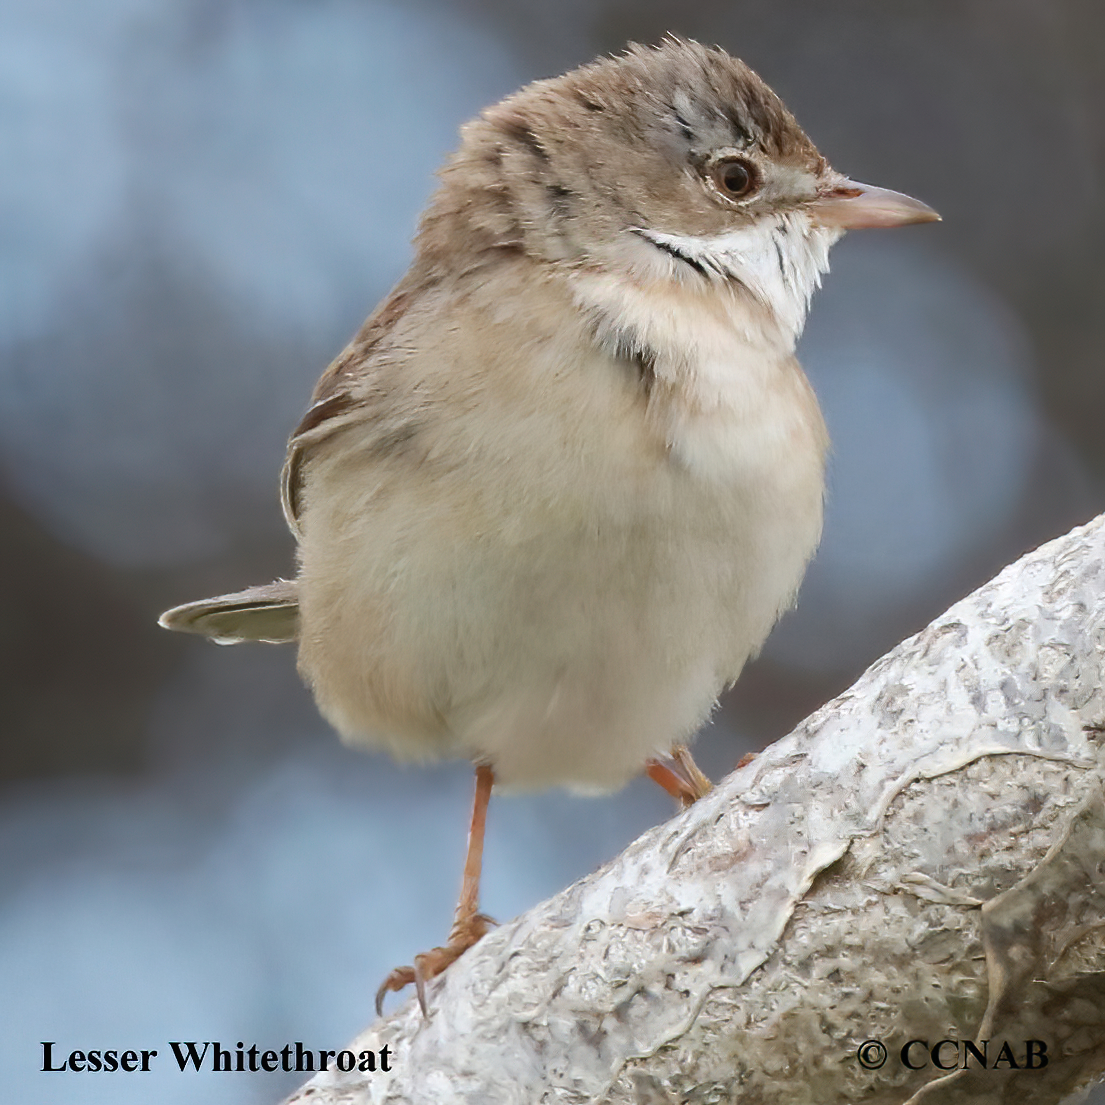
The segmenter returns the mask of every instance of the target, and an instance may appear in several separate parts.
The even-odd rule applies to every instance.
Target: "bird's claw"
[[[423,1016],[428,1016],[428,1007],[426,995],[426,984],[439,975],[480,939],[496,921],[484,914],[477,913],[455,921],[449,935],[448,943],[416,956],[412,966],[402,966],[391,971],[377,991],[375,1002],[377,1015],[382,1017],[384,1000],[389,992],[399,992],[413,982]]]

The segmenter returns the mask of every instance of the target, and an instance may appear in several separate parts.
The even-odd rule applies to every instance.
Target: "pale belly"
[[[821,530],[822,445],[810,434],[784,469],[702,474],[675,456],[614,503],[635,497],[632,509],[604,511],[592,504],[580,514],[483,508],[477,525],[470,505],[443,513],[395,492],[377,498],[370,525],[357,528],[345,517],[312,516],[303,550],[301,670],[314,688],[321,709],[349,743],[385,749],[401,760],[464,756],[493,766],[498,784],[519,789],[561,785],[590,793],[617,788],[641,771],[646,760],[691,737],[792,600]]]

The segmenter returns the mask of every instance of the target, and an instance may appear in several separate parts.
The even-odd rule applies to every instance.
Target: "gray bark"
[[[856,683],[682,815],[648,832],[606,867],[488,935],[429,987],[430,1016],[425,1020],[413,1000],[357,1037],[352,1051],[389,1049],[391,1072],[320,1074],[289,1100],[314,1105],[489,1103],[812,1103],[1059,1102],[1105,1072],[1105,692],[1105,521],[1105,515],[1026,556],[872,666]],[[988,1041],[986,1070],[964,1049],[945,1043],[934,1061],[931,1046],[943,1040]],[[864,1069],[857,1052],[867,1040],[882,1040],[888,1057],[880,1069]],[[1044,1041],[1048,1065],[1026,1070],[1026,1040]],[[902,1065],[901,1048],[918,1039],[907,1054],[919,1070]],[[999,1057],[1004,1040],[1017,1069]]]

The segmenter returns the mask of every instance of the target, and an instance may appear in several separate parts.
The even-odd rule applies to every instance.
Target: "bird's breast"
[[[402,380],[436,398],[423,406],[419,433],[400,454],[360,448],[353,432],[313,455],[307,475],[300,575],[302,636],[300,663],[326,713],[350,740],[383,745],[399,756],[465,755],[490,762],[505,785],[612,788],[702,723],[718,693],[760,647],[780,612],[789,605],[820,534],[825,436],[817,406],[797,364],[785,350],[767,356],[712,310],[651,320],[648,373],[640,374],[568,315],[537,305],[497,316],[457,310],[446,348],[405,361]]]
[[[734,286],[689,287],[671,281],[642,283],[596,274],[576,280],[575,295],[583,310],[590,315],[597,342],[613,354],[628,349],[649,368],[648,402],[644,415],[653,433],[661,437],[671,460],[702,479],[719,484],[779,484],[783,495],[792,481],[821,480],[828,435],[815,396],[793,353],[793,336],[760,303]]]

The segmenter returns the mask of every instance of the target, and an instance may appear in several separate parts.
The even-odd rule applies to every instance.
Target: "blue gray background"
[[[826,534],[795,613],[787,617],[700,742],[702,763],[718,775],[846,686],[869,662],[1021,552],[1105,508],[1102,347],[1105,343],[1105,73],[1099,59],[1105,11],[1090,0],[941,0],[892,6],[872,0],[559,0],[0,0],[0,1057],[6,1096],[34,1102],[274,1102],[296,1076],[177,1074],[166,1047],[170,1038],[338,1048],[372,1017],[372,995],[384,973],[444,938],[459,882],[470,789],[466,764],[411,771],[341,748],[298,683],[291,651],[259,646],[225,650],[158,631],[156,613],[173,603],[289,573],[292,553],[275,494],[284,445],[318,374],[406,266],[414,223],[461,121],[521,84],[670,30],[720,44],[747,60],[777,89],[837,169],[924,198],[945,215],[941,225],[853,235],[838,247],[800,350],[835,438]],[[507,919],[587,872],[671,810],[666,796],[642,781],[612,799],[586,800],[551,794],[495,800],[489,821],[484,907]],[[72,1047],[159,1048],[158,1072],[143,1076],[47,1076],[36,1071],[41,1039]]]

